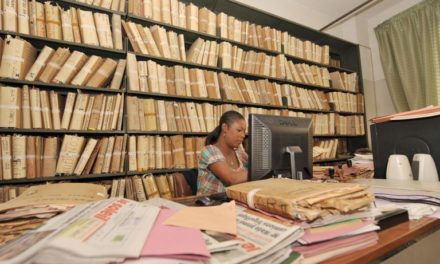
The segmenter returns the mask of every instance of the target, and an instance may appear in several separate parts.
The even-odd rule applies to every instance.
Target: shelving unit
[[[205,137],[208,132],[152,131],[134,131],[127,128],[127,96],[135,96],[139,98],[150,98],[169,101],[205,103],[216,105],[230,104],[240,107],[252,107],[271,110],[280,110],[300,112],[308,114],[325,114],[334,113],[343,116],[361,116],[365,114],[361,113],[290,107],[286,105],[272,105],[199,97],[181,96],[159,93],[132,91],[128,89],[127,78],[127,73],[125,73],[121,89],[96,88],[83,86],[65,85],[0,78],[0,84],[15,86],[33,86],[43,89],[64,92],[74,91],[110,94],[121,94],[125,97],[124,118],[122,130],[111,131],[24,129],[0,128],[1,134],[50,135],[62,135],[67,134],[82,135],[90,137],[118,135],[131,136],[170,136],[181,135],[185,137]],[[192,3],[200,7],[206,7],[217,14],[223,12],[238,19],[288,32],[298,38],[311,41],[317,45],[330,45],[330,56],[339,58],[343,67],[336,67],[297,57],[288,54],[284,54],[287,59],[295,63],[304,63],[326,68],[330,71],[336,71],[348,73],[356,73],[361,80],[360,58],[358,46],[346,41],[306,27],[246,5],[233,0],[178,0],[186,4]],[[286,84],[306,89],[327,92],[340,92],[352,94],[363,94],[362,83],[358,81],[358,88],[356,92],[304,83],[217,67],[202,65],[195,63],[136,53],[133,50],[127,38],[123,42],[123,50],[104,48],[97,46],[39,37],[19,33],[0,30],[0,37],[8,35],[19,37],[28,41],[40,50],[45,44],[53,48],[66,47],[86,53],[116,59],[125,59],[128,53],[133,53],[139,61],[151,60],[161,65],[171,66],[180,65],[185,67],[213,71],[217,73],[224,73],[237,78],[244,78],[248,80],[266,80],[279,84]],[[104,13],[109,15],[116,14],[121,15],[123,20],[138,23],[144,26],[158,25],[175,32],[184,35],[186,50],[198,38],[219,43],[225,41],[242,49],[265,53],[274,57],[284,53],[249,45],[229,39],[208,34],[134,15],[128,12],[119,12],[70,0],[50,1],[57,4],[63,8],[74,7],[91,11]],[[87,181],[108,180],[147,173],[162,174],[190,171],[190,168],[174,168],[140,171],[128,171],[128,154],[126,154],[124,165],[124,172],[116,173],[93,174],[82,176],[68,175],[31,179],[0,180],[0,186],[12,184],[30,184],[54,181]],[[366,135],[334,135],[316,135],[315,138],[322,139],[340,138],[346,140],[348,151],[353,153],[356,149],[367,145]],[[315,161],[315,164],[341,161],[346,160],[339,158]],[[364,128],[366,126],[364,117]]]

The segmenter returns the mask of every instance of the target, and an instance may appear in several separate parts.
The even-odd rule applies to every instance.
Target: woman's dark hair
[[[215,144],[220,136],[221,134],[221,128],[224,123],[228,125],[228,126],[238,120],[244,120],[244,119],[243,115],[236,111],[231,110],[231,111],[224,112],[219,121],[219,124],[213,131],[208,134],[205,141],[205,145]]]

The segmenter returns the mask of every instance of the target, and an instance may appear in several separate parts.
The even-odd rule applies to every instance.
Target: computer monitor
[[[249,140],[248,144],[249,160],[248,181],[279,176],[296,179],[307,179],[312,177],[312,122],[310,118],[305,118],[278,116],[251,114],[249,116]],[[291,157],[294,158],[293,167]]]
[[[407,156],[410,162],[411,162],[415,153],[422,153],[429,154],[432,156],[438,171],[440,168],[440,116],[431,117],[407,120],[398,120],[374,124],[370,126],[375,174],[374,175],[375,178],[386,178],[386,170],[389,156],[392,154],[402,154]]]

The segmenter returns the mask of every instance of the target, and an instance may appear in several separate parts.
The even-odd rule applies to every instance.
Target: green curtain
[[[397,111],[404,111],[411,110],[431,105],[440,105],[440,0],[425,0],[395,16],[379,25],[375,29],[376,36],[379,44],[379,51],[387,85],[395,107]]]

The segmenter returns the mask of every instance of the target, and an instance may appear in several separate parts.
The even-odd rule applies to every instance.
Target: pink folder
[[[175,210],[163,208],[160,212],[152,229],[144,245],[141,256],[157,257],[176,258],[182,259],[203,260],[208,259],[210,255],[200,230],[184,227],[173,226],[165,225],[164,222],[176,212]]]

